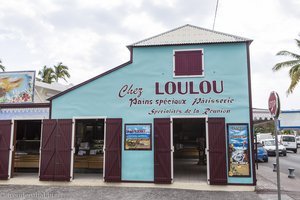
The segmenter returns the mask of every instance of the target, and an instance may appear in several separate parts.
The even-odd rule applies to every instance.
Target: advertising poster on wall
[[[27,71],[25,72],[6,72],[0,73],[0,103],[32,103],[33,101],[34,93],[34,89],[35,71]]]
[[[229,159],[229,171],[228,173],[229,177],[249,177],[250,175],[249,150],[249,137],[248,124],[227,124],[228,139]]]
[[[151,124],[125,124],[125,150],[151,150]]]

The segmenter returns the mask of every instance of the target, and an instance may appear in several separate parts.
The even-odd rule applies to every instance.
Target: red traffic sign
[[[278,118],[280,111],[280,103],[279,96],[276,92],[272,91],[274,92],[271,92],[269,97],[268,104],[269,110],[272,117],[277,118]]]

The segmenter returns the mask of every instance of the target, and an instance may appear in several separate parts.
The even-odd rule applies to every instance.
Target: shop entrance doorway
[[[90,175],[94,178],[94,174],[103,174],[104,152],[104,133],[105,127],[104,119],[76,119],[75,122],[74,152],[74,164],[73,166],[74,178],[78,177],[77,178]],[[99,177],[99,175],[96,176]]]
[[[13,161],[12,168],[15,176],[19,173],[34,173],[38,174],[39,170],[40,145],[41,133],[41,128],[42,120],[14,120],[14,146],[15,148],[13,154]]]
[[[206,156],[206,161],[207,169],[206,173],[198,173],[201,175],[206,176],[207,183],[213,185],[222,185],[227,184],[226,152],[225,122],[225,118],[189,117],[181,117],[163,118],[155,118],[154,121],[154,183],[171,183],[174,179],[174,165],[178,165],[174,161],[174,150],[176,151],[175,156],[179,149],[184,147],[183,144],[176,141],[174,144],[173,140],[177,140],[177,136],[172,135],[180,135],[179,132],[183,130],[176,126],[187,126],[184,130],[189,129],[188,126],[192,127],[199,123],[201,134],[185,134],[186,138],[183,141],[190,139],[195,142],[191,143],[197,148],[197,142],[203,140],[202,132],[205,132]],[[198,165],[197,161],[205,161],[205,159],[202,160],[201,157],[203,154],[201,150],[200,156],[193,161],[187,156],[183,156],[184,161],[191,161]],[[180,172],[175,171],[175,179],[180,177]],[[185,176],[182,180],[186,182],[189,176]],[[200,181],[204,179],[195,178],[195,179]],[[191,128],[195,132],[196,128]],[[189,142],[186,142],[186,146],[188,146]],[[175,150],[176,143],[178,149]],[[200,137],[199,139],[195,139],[195,137]],[[206,125],[200,125],[204,123]],[[199,150],[201,149],[199,144]],[[187,170],[181,170],[186,172]]]
[[[190,182],[207,182],[207,169],[206,146],[207,142],[206,125],[206,118],[172,118],[172,125],[173,153],[173,181]]]

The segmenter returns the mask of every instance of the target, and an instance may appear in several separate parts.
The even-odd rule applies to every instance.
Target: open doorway
[[[39,169],[40,146],[41,130],[41,124],[42,124],[41,120],[15,120],[14,133],[14,143],[15,149],[13,157],[13,166],[12,164],[14,174],[23,173],[25,172],[30,173],[38,173]]]
[[[173,118],[173,144],[174,148],[173,161],[173,167],[174,181],[190,182],[194,182],[207,181],[207,163],[205,151],[206,147],[206,122],[205,118]]]
[[[95,174],[103,174],[103,170],[104,154],[103,150],[104,142],[104,119],[75,119],[75,132],[74,145],[75,149],[74,162],[73,172],[75,173],[76,178],[84,176],[84,177],[89,176],[85,174],[88,174],[93,178]],[[101,175],[99,176],[96,177],[101,177]]]

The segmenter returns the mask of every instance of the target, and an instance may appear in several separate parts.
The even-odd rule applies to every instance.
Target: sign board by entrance
[[[275,118],[278,118],[280,111],[280,102],[279,97],[277,93],[273,91],[272,93],[271,91],[268,102],[268,106],[271,116]]]

